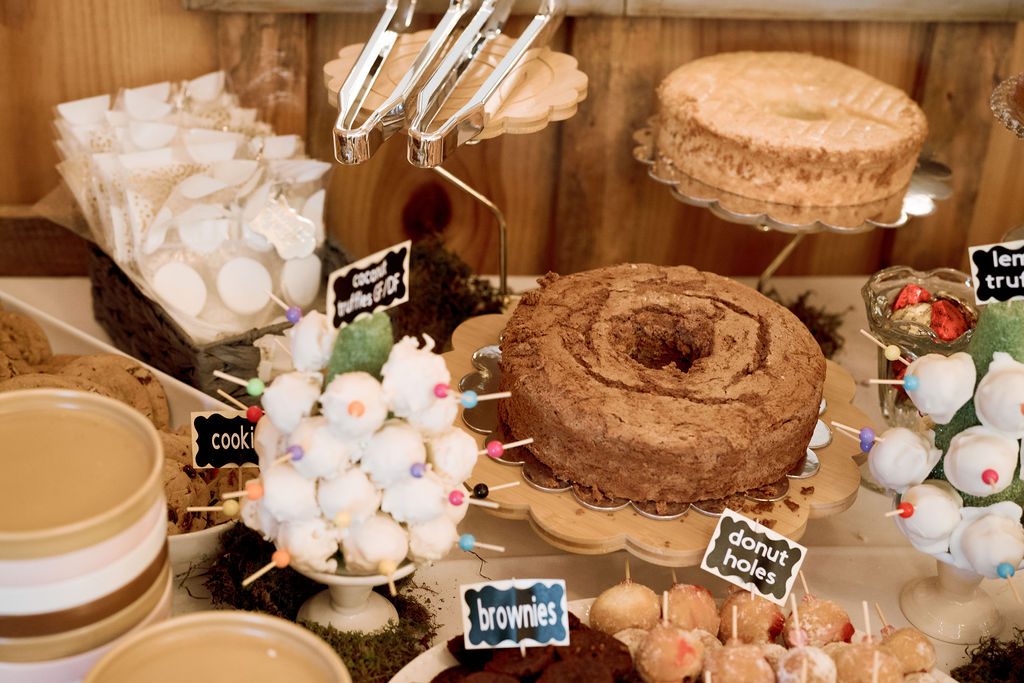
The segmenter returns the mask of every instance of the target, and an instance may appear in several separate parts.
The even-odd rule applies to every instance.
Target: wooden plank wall
[[[895,231],[878,230],[858,236],[814,235],[805,240],[779,272],[786,274],[858,274],[899,262],[923,269],[944,265],[966,267],[966,245],[997,241],[1005,230],[1024,221],[1024,144],[992,118],[987,101],[997,81],[1024,70],[1024,23],[811,21],[579,16],[566,19],[553,45],[574,55],[590,78],[589,95],[575,117],[532,135],[508,136],[461,149],[445,166],[503,207],[510,227],[510,273],[569,272],[621,261],[685,263],[731,275],[757,275],[789,238],[723,222],[706,211],[677,203],[631,156],[631,135],[655,110],[655,86],[674,66],[699,56],[737,49],[796,49],[839,59],[904,89],[922,104],[932,129],[924,151],[953,169],[953,198],[939,204],[938,212]],[[321,68],[344,45],[365,40],[377,17],[373,14],[227,13],[183,10],[180,0],[6,0],[0,6],[0,71],[7,95],[0,104],[0,232],[0,275],[51,272],[36,248],[22,249],[24,228],[8,228],[14,208],[36,202],[58,183],[50,126],[51,108],[59,102],[166,79],[182,79],[224,67],[248,106],[258,106],[280,131],[303,134],[312,155],[330,160],[334,110],[326,98]],[[396,138],[364,166],[335,168],[327,207],[329,225],[355,253],[362,254],[412,236],[442,229],[448,243],[479,272],[497,271],[497,237],[491,213],[433,173],[407,164],[403,140]],[[53,238],[54,259],[66,273],[68,254],[81,247],[72,240]],[[526,21],[519,16],[510,22],[514,35]]]

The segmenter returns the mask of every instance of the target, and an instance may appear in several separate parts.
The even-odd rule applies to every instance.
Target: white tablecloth
[[[890,622],[898,627],[908,625],[899,608],[899,589],[910,580],[935,573],[935,560],[911,547],[890,519],[883,517],[891,502],[884,496],[862,487],[852,508],[831,518],[811,520],[800,542],[810,548],[802,570],[814,594],[837,601],[847,609],[857,629],[863,629],[861,600],[879,604]],[[415,574],[416,591],[427,600],[440,621],[439,641],[461,632],[457,586],[491,579],[539,577],[567,578],[569,600],[592,597],[622,579],[626,552],[598,556],[573,555],[557,550],[538,538],[526,521],[503,520],[473,506],[460,530],[474,534],[481,541],[505,545],[506,553],[480,552],[482,560],[457,550],[447,559]],[[841,332],[847,343],[834,360],[851,373],[859,385],[854,403],[872,419],[876,428],[882,428],[875,387],[867,385],[865,380],[876,376],[876,347],[857,332],[867,326],[859,291],[866,277],[779,277],[771,283],[787,299],[808,289],[815,292],[810,302],[845,315]],[[7,292],[96,337],[108,339],[92,318],[89,285],[87,278],[0,278],[0,293]],[[1007,622],[1002,636],[1009,636],[1012,626],[1024,626],[1024,607],[1017,603],[1006,581],[984,581],[982,586],[998,602]],[[671,571],[630,557],[631,576],[658,592],[671,586]],[[695,567],[675,570],[679,581],[707,585],[717,597],[726,595],[725,583]],[[936,642],[940,668],[947,671],[964,660],[964,646]],[[206,603],[181,589],[175,599],[176,612],[206,607]],[[517,292],[531,285],[531,278],[510,278],[510,286]],[[200,581],[190,580],[187,585],[193,595],[203,594]],[[876,632],[879,623],[872,612]],[[753,279],[740,279],[752,285]]]

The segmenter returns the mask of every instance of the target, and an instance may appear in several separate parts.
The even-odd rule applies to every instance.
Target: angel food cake
[[[741,52],[720,54],[691,61],[672,72],[658,87],[659,110],[656,143],[659,159],[696,180],[731,193],[770,202],[802,206],[841,206],[865,204],[901,194],[908,185],[927,131],[927,120],[918,105],[900,90],[842,63],[808,54],[785,52]]]
[[[789,311],[755,291],[726,278],[690,268],[626,264],[560,277],[551,273],[540,280],[541,289],[525,293],[502,334],[502,391],[511,391],[511,398],[499,404],[499,416],[516,439],[534,438],[528,449],[556,475],[609,496],[641,501],[682,503],[719,498],[778,480],[804,456],[817,419],[825,376],[825,359],[810,333]]]

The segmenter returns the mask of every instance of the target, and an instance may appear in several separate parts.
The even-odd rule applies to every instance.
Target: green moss
[[[950,674],[955,680],[964,683],[986,683],[1016,681],[1024,681],[1024,629],[1014,627],[1014,638],[1008,641],[1000,641],[992,637],[983,639],[978,645],[966,651],[971,661],[952,670]]]
[[[275,548],[258,534],[241,524],[237,524],[223,535],[223,549],[208,573],[206,583],[215,605],[237,609],[262,612],[294,621],[300,607],[304,601],[325,587],[289,568],[273,570],[243,589],[240,582],[268,562]],[[354,681],[369,683],[386,682],[406,664],[428,648],[437,631],[437,626],[430,611],[418,601],[400,593],[395,597],[389,597],[386,586],[376,589],[390,599],[398,611],[399,621],[371,634],[346,632],[308,622],[298,622],[329,643],[345,661]],[[399,591],[412,580],[407,578],[397,583]]]
[[[384,311],[357,320],[343,327],[339,330],[327,369],[326,383],[330,383],[335,375],[348,372],[363,371],[381,379],[380,369],[386,361],[393,345],[393,332],[390,318]]]
[[[789,309],[808,329],[821,348],[823,355],[827,358],[833,358],[843,346],[845,340],[839,332],[845,312],[829,312],[823,307],[819,308],[810,304],[808,300],[814,292],[808,291],[804,292],[791,301],[786,302],[776,290],[772,290],[765,295]]]

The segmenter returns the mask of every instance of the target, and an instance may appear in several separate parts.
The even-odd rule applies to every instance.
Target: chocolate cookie
[[[107,388],[115,398],[133,407],[151,421],[154,421],[154,410],[148,391],[124,368],[120,357],[113,354],[92,354],[81,356],[67,364],[56,373],[61,376],[81,378]]]
[[[41,327],[32,319],[21,314],[10,311],[0,311],[0,350],[13,358],[23,360],[31,365],[37,365],[43,363],[53,355],[47,338]]]
[[[461,664],[473,670],[477,670],[482,669],[489,660],[495,651],[488,649],[466,649],[463,635],[457,635],[447,641],[446,647],[451,655]]]
[[[34,366],[33,372],[43,372],[53,374],[57,374],[59,370],[72,361],[78,358],[79,354],[54,354],[41,364]]]
[[[169,427],[170,421],[169,407],[166,394],[162,385],[153,372],[133,358],[117,354],[110,354],[111,362],[116,362],[136,380],[146,391],[150,399],[153,413],[151,418],[157,428],[162,429]]]
[[[615,679],[620,679],[633,670],[632,660],[628,648],[625,644],[611,636],[591,628],[582,625],[577,629],[570,632],[570,645],[556,647],[556,655],[560,661],[575,661],[596,660],[608,668]]]
[[[0,351],[0,380],[5,380],[27,371],[28,366],[22,360],[15,360],[2,351]]]
[[[0,392],[45,388],[64,389],[81,391],[98,394],[110,398],[116,398],[108,388],[78,377],[57,375],[46,373],[27,373],[17,375],[9,379],[0,381]]]

